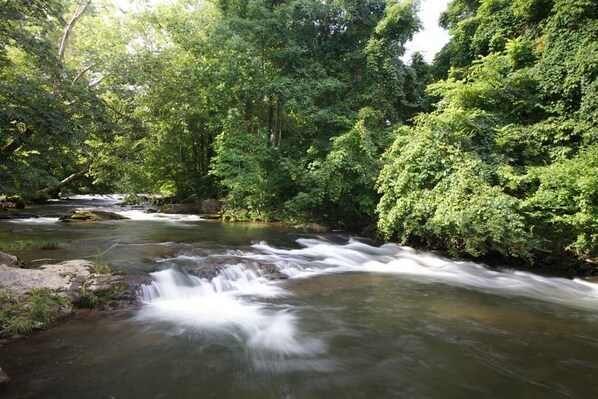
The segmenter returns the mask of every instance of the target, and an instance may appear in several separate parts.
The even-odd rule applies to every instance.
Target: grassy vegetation
[[[103,308],[106,304],[109,307],[117,307],[117,302],[113,299],[113,295],[121,293],[127,290],[128,284],[122,282],[113,285],[109,290],[94,291],[90,290],[86,284],[82,285],[80,289],[80,298],[75,304],[77,307],[82,308],[98,309]]]
[[[93,260],[92,265],[90,268],[90,272],[96,274],[117,274],[117,271],[114,269],[106,262],[100,257],[102,256],[98,256]]]
[[[42,240],[20,240],[9,242],[0,241],[0,251],[7,252],[13,251],[28,250],[51,250],[58,249],[60,245],[59,241],[55,239],[44,239]]]
[[[29,294],[22,296],[15,295],[6,290],[0,290],[0,337],[6,337],[30,333],[35,329],[49,324],[71,311],[71,304],[67,298],[48,289],[43,288],[36,290]]]

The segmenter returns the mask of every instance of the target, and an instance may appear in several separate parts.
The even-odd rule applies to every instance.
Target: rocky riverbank
[[[139,285],[149,282],[149,277],[120,274],[103,263],[84,260],[68,260],[60,263],[45,265],[32,269],[23,269],[4,263],[0,265],[0,336],[5,338],[22,335],[37,329],[42,329],[53,322],[70,316],[78,308],[111,309],[131,307],[138,305],[137,292]]]
[[[78,308],[113,309],[130,307],[138,304],[137,293],[138,287],[151,279],[147,276],[124,275],[114,270],[104,263],[85,260],[70,260],[55,264],[44,265],[34,269],[25,269],[14,267],[16,259],[0,252],[0,257],[3,261],[0,265],[0,337],[6,338],[25,334],[33,330],[45,328],[49,324],[69,316]]]
[[[51,264],[32,269],[23,269],[18,267],[18,260],[13,256],[0,252],[0,339],[18,338],[37,330],[42,330],[56,322],[67,318],[79,309],[119,309],[138,306],[139,302],[137,292],[141,284],[148,283],[150,279],[148,276],[124,275],[101,263],[84,260],[70,260],[55,264]],[[9,382],[10,378],[0,367],[0,386]]]

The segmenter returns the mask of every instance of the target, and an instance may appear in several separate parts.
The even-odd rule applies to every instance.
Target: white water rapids
[[[252,270],[243,262],[223,268],[220,273],[210,280],[188,275],[176,267],[153,273],[153,283],[143,288],[142,296],[145,303],[137,319],[144,321],[171,323],[177,329],[230,335],[252,349],[283,355],[315,356],[325,350],[325,344],[318,339],[298,330],[296,309],[282,305],[273,306],[267,299],[293,295],[285,287],[285,281],[270,281],[260,271]],[[584,281],[542,277],[529,273],[510,270],[496,271],[475,263],[451,260],[391,243],[376,247],[351,239],[345,244],[336,244],[320,238],[296,240],[302,247],[297,249],[279,249],[262,242],[252,246],[253,252],[243,253],[242,258],[274,265],[278,270],[293,279],[306,279],[325,274],[344,273],[385,273],[391,278],[415,279],[420,283],[444,283],[485,292],[489,294],[527,297],[596,312],[598,308],[598,286]],[[188,264],[194,256],[182,255],[171,261]],[[195,262],[200,263],[204,258],[195,256]]]
[[[39,218],[0,221],[0,239],[7,242],[56,239],[59,249],[20,250],[13,254],[30,263],[38,259],[71,259],[102,255],[102,260],[132,275],[151,273],[154,282],[143,287],[144,304],[139,308],[115,312],[87,312],[28,339],[0,344],[0,364],[14,380],[0,395],[12,399],[27,397],[77,399],[84,397],[146,398],[151,397],[196,398],[349,398],[500,398],[529,397],[549,399],[598,397],[595,378],[598,373],[598,285],[586,281],[544,277],[519,271],[495,269],[391,244],[380,245],[336,235],[301,237],[276,225],[216,223],[182,215],[146,214],[141,208],[115,206],[115,198],[83,198],[30,208],[29,212]],[[57,217],[77,208],[97,208],[126,215],[132,219],[91,223],[60,223]],[[276,280],[283,273],[288,279]]]

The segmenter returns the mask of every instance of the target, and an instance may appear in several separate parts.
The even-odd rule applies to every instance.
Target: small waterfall
[[[142,287],[141,296],[144,302],[149,304],[164,301],[192,299],[197,297],[220,296],[245,296],[250,295],[264,298],[268,298],[286,295],[286,291],[265,278],[261,272],[250,268],[240,262],[239,264],[225,266],[215,277],[210,280],[200,278],[183,272],[175,267],[158,272],[152,273],[153,283]],[[189,256],[180,256],[188,261]]]
[[[285,290],[264,278],[259,272],[249,269],[242,263],[226,267],[216,276],[210,280],[204,279],[184,273],[175,267],[152,273],[153,282],[149,285],[143,286],[141,295],[145,304],[138,316],[139,320],[147,322],[169,322],[187,331],[205,332],[218,335],[226,335],[244,343],[246,347],[262,352],[281,355],[306,356],[321,352],[323,345],[316,339],[307,338],[300,334],[297,327],[297,318],[287,306],[279,307],[270,304],[260,303],[258,299],[283,296],[287,294]]]
[[[472,262],[456,261],[392,244],[387,244],[377,247],[351,239],[345,245],[318,239],[299,239],[300,249],[279,249],[264,243],[253,244],[253,252],[237,254],[248,261],[226,266],[210,280],[187,274],[175,267],[151,274],[154,282],[144,287],[141,294],[145,304],[139,314],[139,319],[148,322],[169,323],[185,331],[195,331],[228,336],[242,342],[245,348],[287,356],[313,356],[324,350],[323,342],[300,331],[297,310],[281,302],[280,298],[290,295],[281,281],[269,281],[259,269],[247,267],[252,262],[267,262],[292,279],[305,279],[324,274],[347,273],[381,273],[413,280],[420,284],[440,282],[484,292],[493,295],[518,296],[532,298],[595,312],[598,308],[598,286],[584,281],[542,277],[529,273],[510,270],[496,271]],[[194,262],[192,256],[182,255],[169,261],[173,264]],[[200,263],[203,258],[197,257],[195,262]]]

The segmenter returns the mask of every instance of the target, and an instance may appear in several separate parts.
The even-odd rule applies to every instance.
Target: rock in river
[[[93,210],[78,210],[76,211],[72,211],[68,214],[60,218],[61,221],[66,222],[92,222],[112,220],[117,220],[130,219],[126,217],[116,213],[103,211]]]

